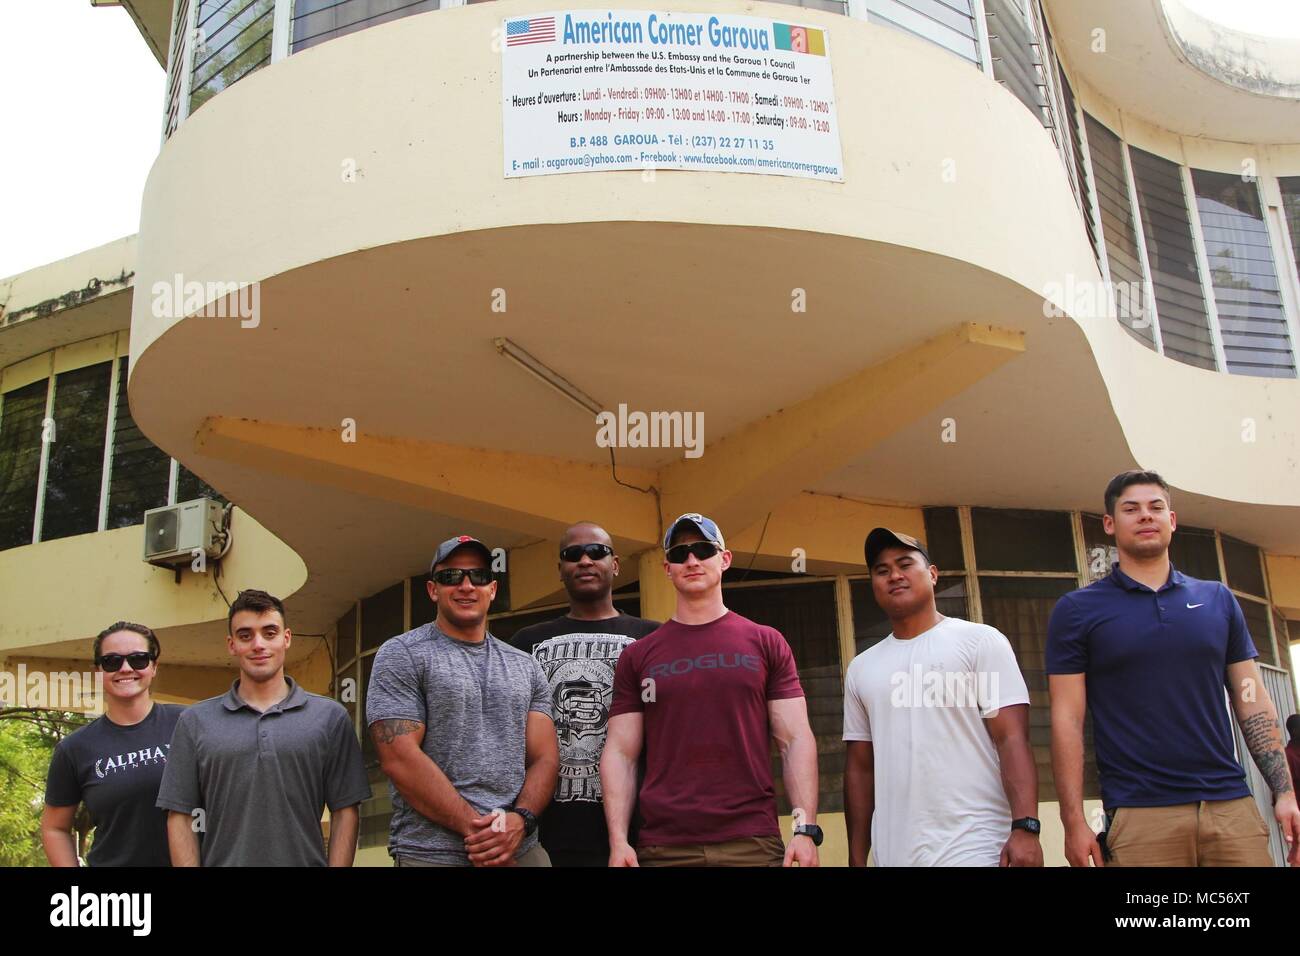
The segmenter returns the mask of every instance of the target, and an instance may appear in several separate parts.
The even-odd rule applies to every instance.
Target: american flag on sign
[[[554,41],[556,37],[555,22],[555,17],[543,17],[531,19],[507,21],[506,38],[507,46],[511,46]]]

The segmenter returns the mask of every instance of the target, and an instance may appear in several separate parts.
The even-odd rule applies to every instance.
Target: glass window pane
[[[337,622],[336,666],[343,667],[357,655],[356,621],[356,613],[354,604],[345,615]]]
[[[1276,657],[1273,650],[1269,629],[1269,608],[1264,603],[1238,597],[1237,599],[1246,620],[1248,630],[1259,655],[1258,663],[1276,666]]]
[[[183,72],[184,44],[191,0],[179,0],[176,7],[171,29],[172,33],[169,53],[167,61],[170,65],[166,86],[164,136],[170,136],[180,123],[181,95]]]
[[[177,491],[176,502],[182,502],[204,497],[224,503],[228,503],[227,499],[206,482],[188,469],[184,465],[180,465],[178,470]]]
[[[738,588],[724,588],[724,600],[729,609],[759,623],[775,628],[781,632],[791,647],[807,702],[811,728],[817,740],[819,771],[819,811],[843,812],[844,747],[842,737],[843,695],[834,583],[827,581],[819,583]],[[779,814],[789,814],[791,809],[782,778],[780,759],[773,748],[772,767]]]
[[[1221,542],[1228,585],[1233,589],[1261,597],[1265,597],[1266,591],[1260,553],[1257,547],[1230,537],[1222,535]]]
[[[1077,176],[1076,197],[1094,256],[1100,264],[1100,252],[1089,199],[1089,176],[1082,150],[1082,132],[1079,122],[1079,114],[1073,90],[1063,69],[1058,62],[1057,72],[1069,129],[1072,164]]]
[[[1046,104],[1046,100],[1038,71],[1041,64],[1038,48],[1034,41],[1024,12],[1014,0],[985,0],[990,49],[995,79],[1018,99],[1041,121]]]
[[[847,14],[847,0],[773,0],[773,2],[809,9],[819,10],[832,13]]]
[[[743,616],[781,631],[790,645],[799,668],[816,667],[832,664],[839,668],[840,660],[833,581],[825,581],[812,584],[778,585],[758,587],[724,588],[724,602],[729,609]]]
[[[54,417],[55,428],[47,468],[41,539],[48,540],[97,531],[104,462],[104,453],[112,364],[106,362],[59,374],[55,380]]]
[[[0,550],[32,543],[42,447],[42,425],[46,410],[48,379],[44,379],[0,395]]]
[[[1085,112],[1084,121],[1091,160],[1103,241],[1105,246],[1118,319],[1125,330],[1151,349],[1155,348],[1152,324],[1146,313],[1142,263],[1123,155],[1123,145],[1119,137]]]
[[[1011,643],[1031,696],[1030,719],[1030,739],[1039,773],[1039,799],[1045,801],[1057,800],[1051,768],[1050,708],[1044,655],[1050,614],[1057,600],[1076,587],[1072,581],[1038,578],[1000,578],[980,578],[980,590],[984,622],[1002,632]],[[1100,795],[1089,722],[1085,727],[1084,798],[1093,800]]]
[[[1157,317],[1165,354],[1185,363],[1213,370],[1217,367],[1180,168],[1178,164],[1131,146],[1129,150],[1157,307]]]
[[[375,653],[370,653],[360,658],[361,678],[359,689],[359,705],[362,709],[360,713],[365,714],[365,701],[369,686],[375,658]],[[377,767],[379,763],[377,753],[371,736],[368,732],[362,734],[362,747],[364,762],[368,770]]]
[[[1289,650],[1290,645],[1288,628],[1286,619],[1277,609],[1273,609],[1272,613],[1277,646],[1281,651],[1281,655],[1276,665],[1290,672],[1291,666]],[[1282,715],[1284,720],[1286,715]]]
[[[435,620],[437,611],[436,605],[429,597],[427,587],[430,579],[426,574],[410,578],[410,621],[412,629]],[[491,633],[496,634],[495,628]]]
[[[1085,546],[1088,580],[1092,582],[1108,576],[1112,572],[1112,567],[1118,560],[1118,550],[1114,543],[1114,538],[1105,534],[1101,515],[1081,514],[1081,521]]]
[[[399,583],[361,601],[362,652],[378,648],[384,641],[403,632],[404,610],[403,604],[404,594],[403,584]]]
[[[864,0],[869,21],[902,30],[950,51],[975,64],[979,64],[979,52],[970,0]]]
[[[166,505],[170,470],[170,458],[146,437],[135,423],[129,407],[127,391],[127,357],[119,360],[119,384],[116,402],[107,520],[108,530],[142,523],[144,511]]]
[[[768,580],[787,580],[797,575],[792,570],[772,571],[748,567],[748,558],[742,560],[737,556],[735,564],[723,572],[722,579],[724,585],[746,581],[750,582]]]
[[[1195,578],[1216,581],[1221,579],[1217,552],[1213,531],[1187,526],[1179,525],[1172,535],[1169,553],[1171,561],[1178,570]]]
[[[335,681],[336,697],[347,712],[351,723],[355,726],[355,718],[359,699],[364,699],[365,688],[355,689],[352,693],[344,694],[343,689],[347,686],[345,681],[357,681],[357,663],[354,661],[336,676]]]
[[[292,20],[292,51],[297,52],[328,40],[407,16],[439,9],[440,0],[355,0],[296,0]]]
[[[954,508],[924,508],[925,543],[932,562],[941,570],[964,570],[965,566],[962,548],[958,510]]]
[[[190,110],[191,114],[217,93],[270,62],[275,0],[200,0],[196,23],[200,42],[194,50]]]
[[[1278,181],[1282,197],[1282,209],[1291,242],[1292,252],[1295,259],[1294,265],[1300,276],[1300,175],[1289,177],[1279,177]]]
[[[498,639],[509,643],[517,632],[525,627],[550,621],[565,614],[568,609],[563,607],[549,607],[544,609],[505,614],[491,617],[489,621],[489,632]],[[433,620],[436,615],[436,606],[430,603],[433,613],[429,620]]]
[[[972,529],[976,554],[976,566],[981,571],[1047,571],[1076,572],[1076,565],[1070,516],[1065,512],[1007,509],[972,508]]]
[[[1191,170],[1226,362],[1231,373],[1295,378],[1296,368],[1276,270],[1256,184],[1237,175]]]

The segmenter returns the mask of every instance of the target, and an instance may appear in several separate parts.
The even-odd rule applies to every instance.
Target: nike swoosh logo
[[[1190,604],[1190,603],[1185,606],[1189,609],[1193,609],[1198,608],[1204,606],[1204,603],[1194,604]]]

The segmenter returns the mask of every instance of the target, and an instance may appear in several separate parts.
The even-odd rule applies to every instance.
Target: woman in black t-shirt
[[[95,828],[95,839],[86,859],[89,866],[170,866],[166,829],[167,812],[155,806],[172,735],[183,706],[152,702],[150,691],[160,653],[159,640],[148,627],[119,621],[95,637],[94,662],[103,672],[105,713],[57,744],[49,768],[41,828],[43,846],[51,867],[79,866],[74,820],[79,806],[84,801]]]

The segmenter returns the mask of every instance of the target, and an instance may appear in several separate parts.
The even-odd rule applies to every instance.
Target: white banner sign
[[[579,10],[504,20],[502,59],[504,170],[506,178],[611,169],[674,169],[756,173],[843,181],[842,157],[826,31],[810,27],[740,15],[601,10]]]

